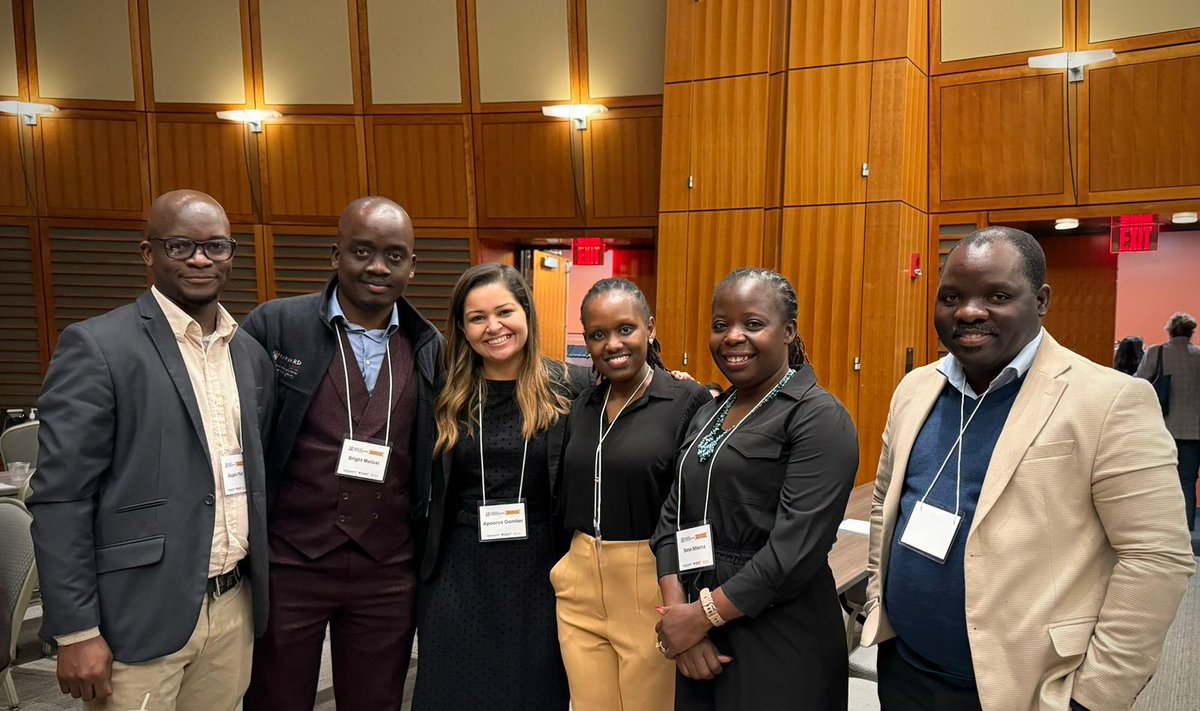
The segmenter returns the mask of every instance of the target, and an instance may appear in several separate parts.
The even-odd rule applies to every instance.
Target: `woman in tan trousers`
[[[592,286],[581,307],[585,341],[601,382],[576,398],[569,419],[558,514],[571,540],[570,550],[550,572],[556,595],[559,639],[575,711],[659,711],[673,707],[675,667],[657,652],[655,629],[661,603],[654,555],[648,545],[672,480],[672,462],[693,413],[712,398],[705,388],[690,380],[675,380],[662,364],[649,307],[638,286],[625,279],[605,279]]]

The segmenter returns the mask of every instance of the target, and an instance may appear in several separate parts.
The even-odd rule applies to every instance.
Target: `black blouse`
[[[854,483],[859,454],[855,428],[843,404],[817,384],[812,368],[805,364],[773,400],[742,422],[712,459],[700,464],[695,447],[688,447],[682,463],[683,510],[680,514],[678,487],[672,485],[652,542],[660,576],[678,572],[675,532],[680,519],[684,527],[695,525],[704,517],[705,489],[711,465],[708,520],[712,527],[717,569],[699,573],[698,585],[719,587],[740,611],[754,618],[770,605],[794,598],[824,569]],[[709,419],[730,395],[724,395],[695,414],[684,441],[690,444],[712,426]]]
[[[656,370],[647,389],[639,399],[629,404],[605,437],[602,452],[601,507],[601,536],[607,540],[633,541],[649,539],[659,520],[661,507],[674,478],[674,456],[693,414],[712,399],[707,390],[693,381],[675,381],[668,372]],[[576,399],[570,415],[563,464],[561,507],[564,528],[568,534],[577,530],[593,536],[594,462],[600,427],[600,418],[608,384],[588,389]],[[605,416],[605,429],[610,424]]]

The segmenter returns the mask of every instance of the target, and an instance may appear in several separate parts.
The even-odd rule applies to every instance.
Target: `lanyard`
[[[954,514],[957,515],[960,507],[962,445],[963,436],[990,390],[989,388],[975,404],[971,416],[967,418],[965,424],[963,420],[965,409],[965,392],[960,390],[960,422],[959,433],[925,493],[919,501],[924,504],[944,470],[951,456],[957,451],[956,484],[956,497]]]
[[[484,464],[483,423],[483,414],[484,404],[482,396],[482,383],[477,387],[479,408],[478,415],[480,464],[481,476],[481,493],[483,505],[487,505],[486,490],[486,473]],[[526,437],[524,444],[517,500],[522,499],[527,454],[529,441]]]
[[[608,401],[612,388],[611,382],[607,390],[599,416],[599,436],[594,457],[593,525],[593,531],[596,538],[601,538],[602,471],[602,444],[615,425],[616,421],[628,406],[653,377],[653,369],[647,366],[649,371],[638,386],[624,403],[606,430],[604,426],[604,421]]]
[[[344,346],[342,342],[341,333],[339,333],[337,339],[343,367],[345,385],[349,434],[350,439],[354,439],[352,413],[347,362],[344,351]],[[392,408],[393,384],[390,347],[385,350],[388,376],[388,395],[385,433],[384,442],[390,443],[390,424]],[[340,331],[345,334],[344,327]]]
[[[788,378],[796,372],[790,368],[777,384],[768,391],[749,412],[723,436],[709,460],[702,523],[707,523],[707,513],[709,502],[713,465],[722,447],[730,440],[737,429],[753,415],[756,411],[776,394],[776,389]],[[676,531],[681,530],[681,518],[683,509],[682,492],[682,469],[688,453],[700,440],[709,427],[719,414],[722,408],[718,408],[700,430],[698,436],[693,440],[693,444],[688,446],[680,459],[677,474],[678,507],[677,512]],[[736,391],[731,397],[736,398]]]

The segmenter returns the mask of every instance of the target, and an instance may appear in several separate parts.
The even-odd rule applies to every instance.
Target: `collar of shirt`
[[[641,396],[630,404],[631,408],[644,397],[653,397],[661,399],[673,399],[675,395],[672,385],[674,379],[669,372],[655,368],[649,384]],[[595,386],[588,397],[589,402],[598,406],[604,402],[605,394],[610,386],[606,382],[605,386]]]
[[[348,321],[338,301],[338,290],[336,286],[331,291],[326,310],[328,323],[335,325],[339,320],[348,333],[360,334],[380,343],[391,337],[399,328],[399,318],[397,305],[393,304],[388,325],[383,329],[373,329],[369,330],[359,325]]]
[[[166,317],[171,328],[177,340],[181,342],[189,339],[199,344],[205,343],[205,338],[202,329],[198,322],[167,297],[160,292],[155,286],[151,286],[151,292]],[[231,339],[238,327],[236,322],[224,307],[218,304],[218,310],[215,329],[212,335],[226,342]]]
[[[1045,331],[1042,327],[1037,334],[989,384],[988,390],[995,390],[1023,376],[1030,369],[1042,341]],[[967,381],[965,372],[960,362],[952,354],[948,354],[939,361],[937,369],[955,389],[974,400],[979,397]]]

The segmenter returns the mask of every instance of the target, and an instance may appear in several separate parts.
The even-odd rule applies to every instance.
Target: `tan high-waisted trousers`
[[[569,552],[552,568],[550,576],[557,598],[558,636],[570,687],[573,711],[662,711],[674,708],[675,665],[657,652],[655,626],[660,616],[655,607],[661,604],[655,559],[647,541],[602,541],[598,551],[595,538],[576,531]]]

